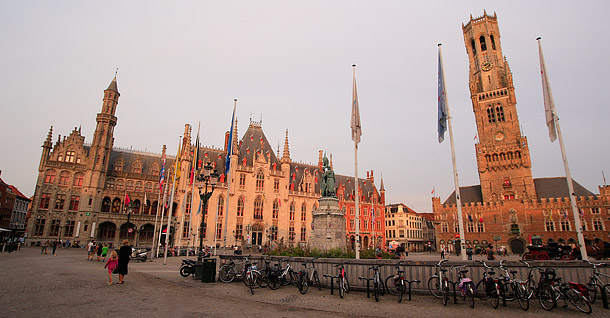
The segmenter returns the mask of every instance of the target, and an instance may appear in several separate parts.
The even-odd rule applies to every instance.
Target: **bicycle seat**
[[[511,274],[515,274],[519,271],[513,270],[511,270],[510,272]]]
[[[465,269],[461,269],[463,270],[459,270],[461,271],[459,272],[463,274],[468,273],[469,270]]]
[[[487,271],[488,275],[495,275],[495,272],[493,271],[488,271],[488,273]]]
[[[440,269],[441,272],[447,272],[447,269],[441,268],[443,269]]]

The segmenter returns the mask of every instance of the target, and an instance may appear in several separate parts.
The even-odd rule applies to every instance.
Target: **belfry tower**
[[[469,75],[469,83],[474,114],[477,126],[479,141],[475,146],[483,202],[516,199],[522,200],[536,198],[536,193],[532,176],[529,150],[526,137],[522,135],[517,114],[515,93],[512,76],[507,60],[502,53],[498,23],[496,13],[492,16],[487,15],[485,11],[482,17],[474,18],[470,15],[470,21],[462,25],[466,49],[469,59],[470,68]]]

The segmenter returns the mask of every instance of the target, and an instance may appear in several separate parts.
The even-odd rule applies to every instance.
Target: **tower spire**
[[[289,162],[290,160],[289,146],[288,139],[288,129],[286,129],[286,134],[284,146],[282,159],[282,162]]]

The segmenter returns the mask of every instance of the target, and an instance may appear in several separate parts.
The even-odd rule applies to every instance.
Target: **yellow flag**
[[[177,152],[175,169],[174,170],[174,180],[180,178],[180,161],[181,161],[180,157],[181,151],[180,152],[181,145],[179,142],[178,152]]]

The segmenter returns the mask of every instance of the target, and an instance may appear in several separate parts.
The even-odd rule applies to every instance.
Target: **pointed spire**
[[[384,183],[383,180],[383,176],[381,176],[380,187],[380,191],[385,191]]]
[[[51,148],[52,146],[52,142],[53,126],[51,126],[46,139],[44,143],[43,142],[43,147],[46,147]]]
[[[288,139],[288,129],[286,129],[286,134],[284,146],[282,160],[282,162],[289,162],[290,160],[289,146]]]
[[[115,75],[112,81],[108,87],[107,90],[115,91],[115,92],[119,93],[117,83],[116,72]],[[118,72],[118,69],[117,70]]]

